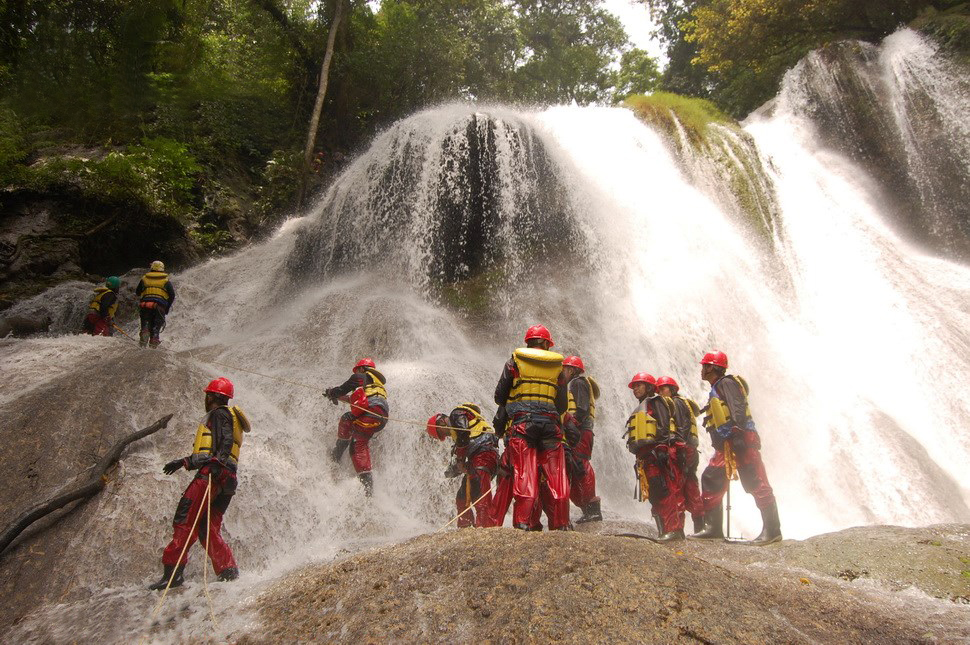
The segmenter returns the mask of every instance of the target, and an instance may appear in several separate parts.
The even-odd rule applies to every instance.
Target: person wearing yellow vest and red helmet
[[[112,336],[113,332],[112,324],[118,305],[117,293],[120,287],[120,279],[114,275],[106,279],[104,285],[95,288],[93,297],[89,304],[89,311],[83,323],[83,331],[91,335]]]
[[[696,418],[700,411],[699,407],[694,401],[679,394],[679,385],[672,377],[664,376],[657,379],[657,387],[660,394],[673,402],[673,416],[676,438],[675,443],[678,465],[683,474],[683,494],[686,510],[691,513],[695,531],[700,531],[703,526],[703,505],[697,473],[699,463],[698,444],[698,436]]]
[[[645,372],[639,372],[633,376],[629,384],[639,403],[628,419],[626,432],[628,450],[637,457],[636,468],[641,487],[641,502],[644,496],[643,489],[646,488],[646,497],[650,502],[658,525],[659,541],[667,542],[684,539],[684,503],[682,493],[682,475],[676,461],[676,449],[669,444],[674,434],[672,430],[672,402],[656,393],[656,378]]]
[[[549,331],[543,325],[533,325],[525,334],[526,347],[517,348],[504,367],[496,388],[494,399],[496,404],[503,406],[510,420],[507,451],[511,455],[508,461],[512,465],[513,527],[529,530],[533,508],[539,493],[539,471],[542,470],[548,484],[551,501],[549,511],[549,530],[569,530],[569,482],[566,470],[560,415],[567,410],[566,389],[560,381],[563,357],[549,349],[554,345]],[[493,506],[496,518],[504,518],[504,509]]]
[[[370,439],[385,427],[389,413],[389,407],[385,385],[386,380],[382,373],[377,370],[375,362],[369,358],[363,358],[355,364],[352,375],[342,384],[325,390],[325,395],[336,405],[340,400],[349,403],[351,407],[350,411],[343,414],[338,424],[337,442],[331,452],[331,456],[334,462],[339,462],[344,452],[350,447],[351,461],[368,497],[373,494],[373,483],[372,468],[369,444]]]
[[[183,583],[183,571],[188,559],[188,549],[197,538],[208,552],[214,570],[219,580],[226,581],[237,579],[239,572],[232,551],[221,535],[223,517],[237,489],[237,467],[244,434],[250,430],[249,422],[238,407],[228,408],[228,402],[234,395],[234,386],[228,378],[220,377],[210,382],[205,389],[205,407],[207,414],[198,427],[191,455],[168,462],[162,469],[165,474],[170,475],[182,469],[198,471],[180,499],[173,521],[173,538],[163,552],[162,560],[164,571],[162,578],[148,588],[159,591],[169,585],[176,587]]]
[[[147,345],[156,349],[160,343],[160,334],[165,325],[165,318],[174,303],[176,295],[174,286],[169,279],[163,262],[156,260],[150,265],[150,271],[143,275],[136,289],[136,294],[140,299],[139,305],[141,325],[140,336],[140,345],[143,347]]]
[[[461,484],[456,494],[456,506],[459,517],[457,524],[458,528],[494,526],[494,522],[491,513],[491,478],[495,475],[498,458],[498,440],[492,427],[482,416],[480,407],[472,403],[465,403],[454,408],[449,415],[437,414],[429,418],[426,430],[430,437],[443,441],[450,436],[454,440],[453,452],[455,460],[445,475],[452,476],[463,474]],[[469,509],[472,502],[476,502],[473,510]]]
[[[728,359],[724,352],[714,351],[705,355],[701,361],[701,377],[711,385],[704,423],[711,437],[715,453],[702,475],[702,494],[705,525],[703,530],[690,537],[702,539],[723,539],[722,507],[721,502],[729,484],[725,464],[733,460],[744,490],[753,496],[763,518],[763,531],[749,544],[764,545],[782,540],[776,500],[768,480],[760,452],[761,442],[748,403],[748,390],[746,382],[739,376],[726,374]]]
[[[591,461],[594,438],[594,427],[596,411],[595,401],[599,394],[599,388],[595,381],[585,373],[584,363],[579,356],[570,356],[563,360],[563,370],[568,399],[567,410],[563,417],[563,430],[569,448],[568,463],[570,482],[571,499],[584,513],[576,522],[583,523],[593,521],[602,521],[600,498],[596,496],[595,483],[595,474]]]

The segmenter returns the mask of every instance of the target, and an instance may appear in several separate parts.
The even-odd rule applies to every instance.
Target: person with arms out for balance
[[[377,370],[375,362],[369,358],[363,358],[355,364],[352,375],[341,385],[326,389],[325,396],[336,405],[340,400],[349,403],[351,407],[350,411],[343,414],[338,424],[337,442],[331,452],[331,457],[334,462],[339,462],[344,452],[350,447],[351,461],[368,497],[373,494],[373,478],[369,443],[372,438],[385,427],[389,413],[389,407],[385,385],[386,380],[382,373]]]
[[[234,396],[234,387],[229,379],[223,377],[212,380],[205,389],[205,407],[207,415],[197,429],[192,455],[167,462],[163,469],[164,474],[170,475],[182,469],[199,471],[184,492],[177,508],[173,523],[173,538],[163,553],[162,561],[164,569],[163,577],[148,588],[159,591],[169,585],[176,587],[183,583],[183,571],[188,559],[188,549],[198,536],[211,559],[213,568],[219,580],[226,581],[237,579],[239,573],[232,551],[221,535],[222,519],[237,489],[237,468],[244,433],[250,431],[250,424],[238,406],[228,407],[228,401]]]
[[[450,436],[454,442],[453,452],[455,459],[446,472],[447,477],[463,474],[460,486],[456,494],[456,506],[459,517],[456,524],[460,528],[473,526],[486,527],[495,525],[491,512],[491,479],[495,475],[498,461],[498,440],[492,427],[482,416],[480,407],[472,403],[464,403],[451,411],[450,415],[437,414],[429,418],[426,430],[430,437],[443,441]],[[475,502],[474,511],[469,508]]]

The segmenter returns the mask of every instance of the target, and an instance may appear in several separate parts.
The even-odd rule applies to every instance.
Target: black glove
[[[212,457],[206,464],[209,470],[208,471],[210,475],[213,479],[218,479],[221,475],[223,471],[224,467],[222,463],[216,459]]]
[[[669,462],[669,455],[668,451],[664,450],[657,450],[654,452],[654,456],[659,467],[662,469],[667,467]]]
[[[445,477],[452,478],[460,476],[461,472],[457,463],[452,461],[447,468],[444,473]]]
[[[163,467],[163,471],[165,475],[170,475],[181,469],[185,467],[185,462],[184,458],[179,458],[169,462]]]

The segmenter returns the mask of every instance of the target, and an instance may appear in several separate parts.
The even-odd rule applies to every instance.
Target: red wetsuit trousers
[[[683,469],[684,492],[686,510],[694,516],[701,516],[704,512],[703,502],[697,472],[699,461],[699,455],[696,447],[688,443],[678,444],[678,456],[683,455],[679,462]]]
[[[662,445],[656,447],[642,457],[643,467],[648,478],[649,488],[648,496],[654,514],[660,517],[665,533],[684,529],[684,513],[685,505],[683,493],[683,476],[677,463],[676,450],[671,450],[668,446]],[[667,459],[659,460],[657,455],[664,452],[668,455]]]
[[[201,540],[201,545],[207,548],[213,568],[217,575],[227,568],[236,566],[232,551],[221,535],[221,527],[224,514],[230,503],[236,487],[236,476],[226,471],[218,478],[213,477],[211,508],[211,517],[207,518],[209,502],[206,498],[206,490],[208,486],[208,467],[204,467],[188,486],[178,504],[173,523],[173,538],[163,552],[162,565],[171,566],[187,563],[189,550],[197,538]],[[198,515],[196,531],[191,531]]]
[[[567,527],[569,523],[569,500],[570,490],[562,441],[562,432],[557,419],[553,420],[541,415],[523,415],[522,419],[514,419],[509,431],[511,435],[507,450],[511,455],[510,461],[513,468],[512,494],[514,499],[513,516],[513,525],[518,528],[528,528],[531,524],[531,518],[539,493],[539,470],[541,469],[547,481],[552,499],[549,511],[549,529],[554,530]]]
[[[456,494],[456,508],[460,516],[457,522],[459,528],[474,526],[479,527],[488,527],[493,525],[492,513],[491,478],[496,470],[498,457],[496,451],[490,450],[485,450],[476,454],[467,460],[467,472],[462,479],[461,484]],[[467,510],[475,500],[474,510]]]
[[[743,442],[736,437],[729,440],[734,451],[739,477],[745,491],[753,496],[759,509],[763,509],[775,503],[773,491],[768,481],[765,468],[760,453],[760,439],[755,431],[743,430]],[[723,450],[716,450],[708,465],[702,475],[702,493],[703,509],[705,513],[720,505],[723,495],[727,492],[728,481],[725,469],[725,460]]]
[[[386,425],[386,419],[379,419],[369,416],[362,410],[359,415],[352,412],[345,413],[341,416],[338,426],[338,439],[351,441],[350,448],[350,455],[356,474],[371,472],[372,467],[369,446],[370,439]],[[367,410],[385,417],[387,413],[383,407],[376,405],[369,405]]]
[[[582,509],[591,502],[600,501],[596,494],[595,473],[590,460],[592,450],[593,438],[593,430],[585,429],[581,434],[579,442],[572,449],[572,456],[574,465],[570,479],[570,498],[572,502]]]
[[[499,460],[501,467],[497,471],[494,494],[492,494],[490,514],[492,526],[502,526],[509,507],[512,501],[512,491],[513,483],[511,459],[511,454],[507,447]]]

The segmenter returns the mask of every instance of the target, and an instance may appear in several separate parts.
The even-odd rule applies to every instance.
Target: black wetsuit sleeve
[[[747,399],[740,385],[732,378],[721,378],[717,383],[717,389],[718,393],[727,406],[730,412],[733,425],[743,427],[747,421]]]
[[[514,363],[511,359],[505,365],[495,390],[494,397],[494,402],[500,406],[504,406],[507,402],[510,394],[514,379]]]
[[[657,422],[657,436],[658,440],[663,440],[669,437],[670,433],[670,429],[671,413],[666,401],[661,396],[657,396],[653,402],[654,417]]]
[[[572,393],[576,408],[575,416],[578,423],[583,424],[589,416],[590,402],[590,387],[586,378],[580,376],[573,379],[569,382],[568,391]]]
[[[353,373],[343,384],[331,389],[335,396],[343,396],[352,392],[365,384],[363,374]]]
[[[143,280],[140,280],[136,288],[135,292],[136,296],[140,296],[142,294],[146,287]]]
[[[674,420],[678,434],[685,438],[689,436],[690,432],[690,414],[688,408],[688,404],[684,401],[680,399],[674,399]]]
[[[113,305],[117,302],[117,296],[113,291],[104,294],[99,302],[99,315],[103,318],[108,317],[110,308]]]
[[[168,294],[168,310],[170,310],[176,299],[176,295],[175,288],[171,281],[167,281],[165,287]]]

